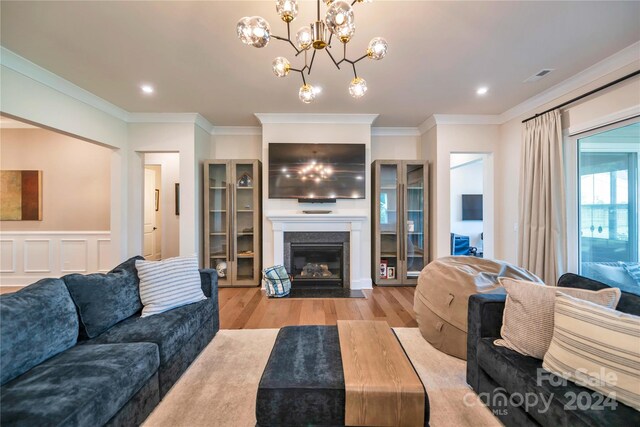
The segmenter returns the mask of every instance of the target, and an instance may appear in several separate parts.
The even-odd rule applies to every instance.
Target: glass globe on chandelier
[[[383,37],[375,37],[369,42],[366,54],[354,60],[347,59],[347,45],[356,33],[354,6],[357,3],[368,3],[372,0],[354,0],[350,3],[344,0],[324,0],[327,9],[323,20],[320,15],[321,1],[317,0],[317,20],[297,30],[294,41],[291,36],[291,22],[295,20],[298,14],[298,0],[275,0],[277,13],[287,26],[287,37],[282,37],[271,34],[270,24],[263,18],[258,16],[240,18],[236,28],[238,38],[245,44],[253,47],[260,48],[267,46],[271,38],[287,42],[294,48],[296,58],[304,52],[304,65],[300,68],[293,68],[289,60],[281,56],[275,58],[272,63],[272,70],[277,77],[286,77],[292,71],[300,73],[303,84],[298,91],[299,99],[306,104],[313,102],[319,93],[319,88],[308,84],[306,79],[310,74],[317,51],[325,50],[338,71],[344,63],[350,64],[353,72],[354,77],[348,85],[348,92],[354,98],[358,99],[364,96],[367,91],[367,84],[365,80],[357,75],[356,64],[366,58],[373,60],[380,60],[384,58],[388,49],[388,44]],[[342,44],[342,58],[338,62],[330,50],[333,36]],[[312,52],[310,62],[308,58],[308,52]]]

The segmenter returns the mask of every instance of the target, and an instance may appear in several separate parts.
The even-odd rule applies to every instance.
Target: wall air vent
[[[537,73],[524,80],[524,83],[528,83],[537,81],[544,77],[553,71],[555,70],[553,69],[542,69]]]

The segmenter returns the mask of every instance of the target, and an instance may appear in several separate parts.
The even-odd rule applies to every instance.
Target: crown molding
[[[214,126],[206,119],[198,113],[129,113],[126,120],[129,123],[160,123],[173,124],[180,123],[197,125],[208,133],[213,133]]]
[[[42,129],[27,123],[5,117],[0,117],[0,129]]]
[[[231,136],[258,136],[262,135],[262,128],[258,126],[214,126],[211,132],[212,135]]]
[[[360,124],[371,125],[379,115],[377,114],[314,114],[292,113],[254,113],[263,125],[266,124],[347,124],[351,125]]]
[[[434,115],[431,115],[423,122],[418,126],[418,129],[421,134],[423,134],[430,130],[432,128],[436,126],[436,121]]]
[[[622,68],[639,61],[640,55],[640,41],[629,46],[571,77],[515,106],[499,115],[499,119],[501,124],[526,114],[531,114],[534,110],[586,85]]]
[[[443,114],[437,114],[433,115],[436,125],[447,125],[451,124],[462,125],[494,125],[501,124],[500,119],[498,115],[465,115]]]
[[[33,80],[71,97],[121,120],[126,121],[129,113],[121,108],[53,73],[22,57],[0,45],[0,64]]]
[[[372,127],[371,132],[372,136],[398,136],[419,137],[421,134],[417,127]]]

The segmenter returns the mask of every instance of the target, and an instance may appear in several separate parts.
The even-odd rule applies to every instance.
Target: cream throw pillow
[[[206,299],[201,287],[201,281],[198,266],[197,256],[169,258],[161,261],[147,261],[137,260],[135,263],[140,281],[139,287],[141,300],[143,307],[141,317],[146,317],[164,312],[185,305],[197,302]]]
[[[559,376],[607,396],[640,410],[640,317],[619,312],[590,302],[577,299],[557,291],[555,299],[555,322],[552,341],[548,351],[544,357],[543,368]]]
[[[507,347],[524,355],[542,359],[549,347],[553,335],[555,291],[560,291],[577,298],[587,300],[606,307],[615,308],[620,298],[620,290],[616,288],[609,288],[598,291],[593,291],[575,288],[552,287],[532,282],[507,278],[499,278],[500,282],[507,292],[507,296],[503,316],[503,322],[501,330],[501,339],[494,341],[496,345]]]

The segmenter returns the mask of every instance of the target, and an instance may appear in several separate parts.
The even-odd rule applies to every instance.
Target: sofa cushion
[[[601,394],[563,379],[543,369],[541,360],[529,356],[525,356],[507,348],[493,345],[494,338],[483,338],[478,342],[477,355],[479,367],[507,392],[517,403],[522,398],[527,399],[527,412],[542,425],[567,426],[579,425],[596,426],[608,425],[613,426],[640,425],[640,412],[622,403],[610,400],[606,401]],[[579,410],[585,403],[589,403],[589,409]]]
[[[507,278],[499,278],[500,282],[507,292],[507,297],[504,310],[503,323],[500,333],[501,339],[497,340],[496,344],[512,349],[522,354],[542,359],[547,351],[553,335],[555,291],[562,291],[569,295],[615,309],[620,297],[620,290],[616,288],[607,288],[597,291],[575,288],[560,288],[526,281]]]
[[[558,287],[569,287],[593,290],[598,290],[610,287],[610,286],[598,281],[572,273],[565,273],[558,279]],[[622,290],[621,296],[616,309],[621,312],[640,316],[640,295],[638,295]]]
[[[591,389],[612,397],[640,411],[640,316],[635,316],[610,309],[557,292],[555,306],[553,339],[543,361],[544,368],[562,377]]]
[[[146,317],[171,310],[171,309],[200,301],[206,298],[201,287],[201,281],[198,266],[198,256],[168,258],[161,261],[152,261],[136,260],[136,266],[140,280],[140,295],[143,306],[141,317]]]
[[[67,275],[62,278],[65,282],[78,311],[81,320],[80,339],[93,338],[97,336],[119,322],[130,317],[140,310],[142,306],[138,290],[139,282],[135,265],[136,260],[145,259],[139,256],[130,259],[119,265],[105,275],[99,273],[86,275],[76,274]]]
[[[116,325],[103,334],[92,340],[83,343],[89,345],[94,344],[140,342],[150,342],[158,344],[161,364],[163,365],[190,340],[193,335],[207,322],[211,322],[214,309],[211,299],[208,298],[199,302],[180,307],[163,313],[147,317],[135,316]]]
[[[0,420],[1,426],[101,426],[111,419],[147,381],[157,371],[159,364],[158,350],[156,345],[149,343],[137,343],[133,344],[121,344],[88,346],[84,345],[76,346],[35,367],[26,373],[3,386],[0,390],[2,405]]]
[[[78,320],[75,307],[63,281],[59,279],[43,279],[12,294],[0,295],[0,384],[4,384],[42,362],[76,344],[78,333]]]

